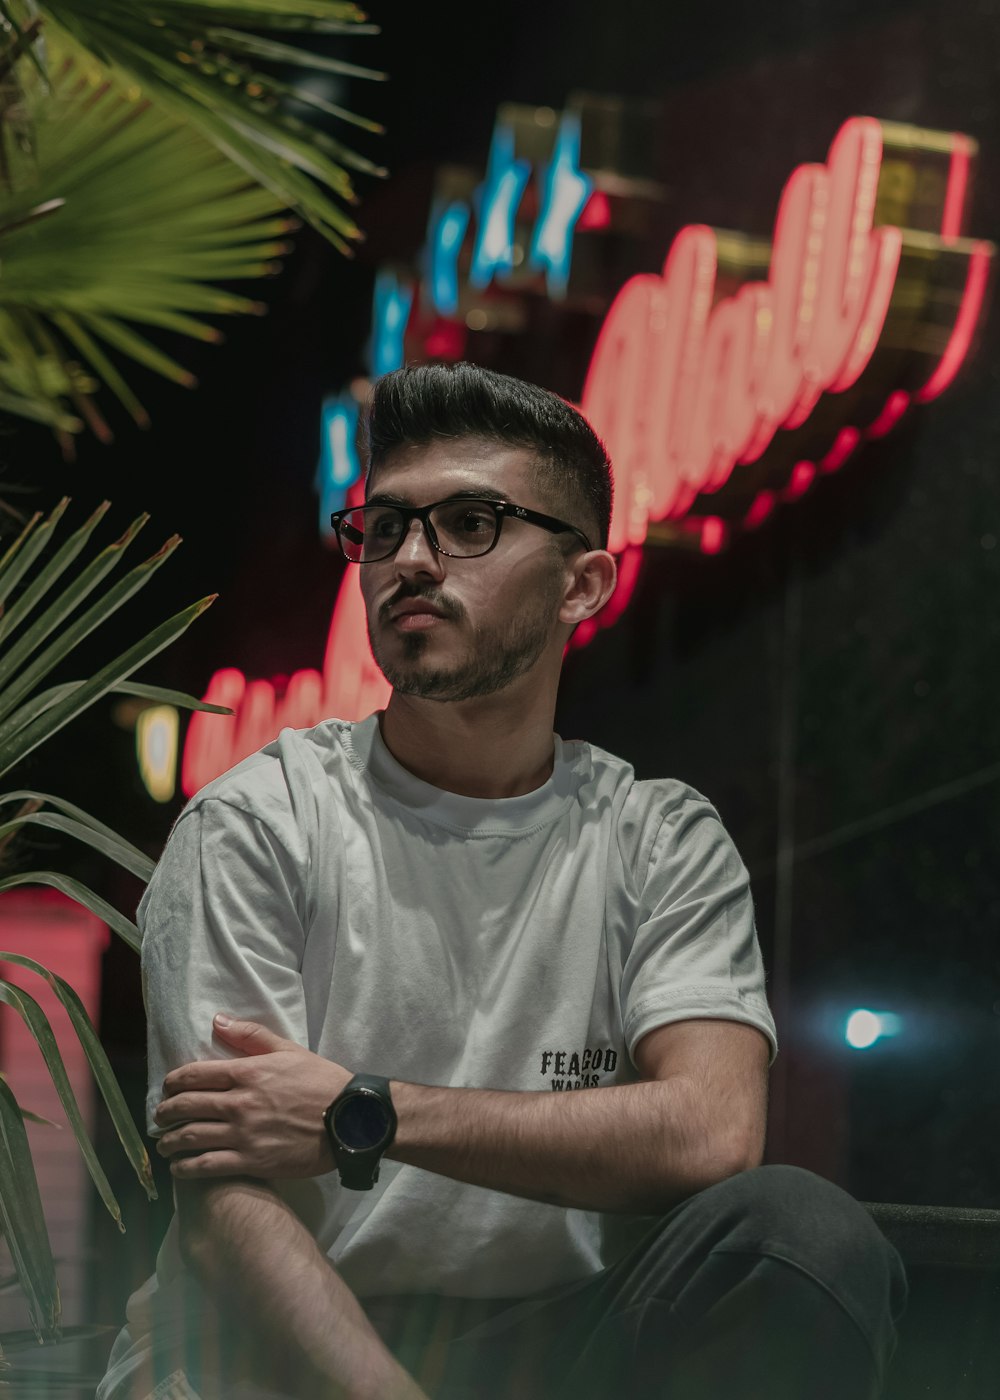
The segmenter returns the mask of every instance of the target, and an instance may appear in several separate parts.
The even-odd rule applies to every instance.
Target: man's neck
[[[393,693],[384,712],[379,715],[380,733],[390,753],[407,771],[438,788],[464,796],[491,799],[521,796],[542,786],[552,776],[554,757],[553,728],[554,702],[540,696],[534,705],[522,707],[508,694],[455,703],[415,699]]]

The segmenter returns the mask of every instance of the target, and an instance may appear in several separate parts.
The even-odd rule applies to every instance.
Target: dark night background
[[[648,549],[637,593],[620,621],[567,660],[556,728],[629,758],[640,777],[677,775],[712,798],[750,867],[782,1047],[773,1078],[770,1156],[815,1168],[866,1200],[1000,1208],[1000,874],[998,870],[1000,487],[1000,315],[990,306],[976,353],[948,391],[724,556],[705,559]],[[176,530],[184,546],[92,650],[96,662],[196,597],[218,591],[218,603],[142,677],[201,694],[214,668],[232,664],[259,678],[320,665],[341,567],[319,542],[313,488],[321,399],[362,369],[375,263],[427,215],[406,193],[443,161],[484,167],[496,106],[504,100],[561,106],[572,89],[663,101],[662,162],[670,228],[701,221],[769,236],[781,186],[797,162],[822,159],[841,121],[858,113],[972,134],[982,147],[969,234],[1000,237],[1000,4],[802,3],[684,5],[515,3],[491,10],[450,0],[433,6],[372,4],[382,35],[350,42],[353,60],[389,70],[390,83],[354,85],[350,103],[387,123],[388,135],[361,143],[394,172],[388,183],[360,182],[369,246],[350,264],[304,229],[280,277],[249,289],[270,303],[267,317],[224,323],[225,346],[168,345],[201,379],[193,394],[128,370],[154,421],[144,434],[117,414],[112,448],[81,440],[76,464],[66,467],[45,432],[24,425],[0,442],[3,486],[30,484],[32,506],[72,494],[74,522],[104,496],[115,502],[105,541],[145,508],[149,551]],[[159,807],[143,791],[134,763],[132,740],[102,703],[36,756],[20,784],[64,793],[156,855],[181,804]],[[107,956],[102,1033],[140,1112],[144,1029],[136,959],[117,941]],[[126,1207],[130,1250],[97,1285],[101,1314],[114,1319],[131,1284],[147,1274],[166,1212],[136,1199],[108,1141],[104,1155]],[[131,913],[141,888],[95,860],[44,842],[48,863],[72,870]],[[842,1034],[847,1012],[866,1006],[898,1012],[903,1033],[863,1053],[848,1049]],[[125,1249],[110,1226],[101,1253]]]

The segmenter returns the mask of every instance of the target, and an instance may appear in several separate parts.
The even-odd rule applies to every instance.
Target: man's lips
[[[427,614],[439,618],[444,616],[440,610],[432,604],[425,600],[417,598],[403,601],[392,609],[390,613],[390,618],[395,621],[404,616]]]
[[[446,619],[443,613],[432,604],[422,599],[409,599],[390,610],[389,620],[401,630],[422,630],[433,627]]]

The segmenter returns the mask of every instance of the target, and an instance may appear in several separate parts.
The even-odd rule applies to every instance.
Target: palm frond
[[[0,955],[0,961],[26,969],[45,980],[66,1011],[85,1054],[108,1111],[117,1135],[148,1198],[156,1200],[157,1194],[148,1155],[141,1137],[132,1120],[127,1104],[96,1031],[78,995],[65,980],[29,957],[4,951]]]
[[[0,978],[0,1001],[13,1009],[20,1016],[41,1051],[64,1112],[76,1139],[91,1177],[106,1208],[123,1231],[121,1211],[110,1184],[100,1164],[49,1021],[40,1005],[25,992]]]
[[[381,72],[268,36],[280,30],[306,37],[377,32],[357,6],[335,0],[294,0],[221,5],[170,0],[47,0],[41,12],[111,72],[125,73],[147,97],[201,134],[344,252],[361,233],[343,206],[357,202],[343,156],[317,149],[315,134],[288,110],[290,102],[299,100],[299,91],[259,64],[271,64],[377,80],[386,77]],[[11,8],[11,0],[0,0],[0,9]]]
[[[261,313],[261,303],[213,284],[273,275],[291,246],[286,237],[295,224],[281,214],[282,200],[254,183],[199,134],[119,84],[100,80],[92,66],[87,76],[54,43],[50,94],[29,83],[35,134],[33,162],[22,165],[0,220],[0,393],[7,396],[7,407],[71,432],[88,423],[105,440],[112,435],[92,396],[102,380],[138,424],[148,423],[145,411],[107,351],[119,352],[183,385],[194,385],[194,376],[156,346],[138,327],[171,330],[209,342],[221,341],[221,332],[203,317]]]
[[[10,1250],[14,1268],[26,1297],[35,1334],[38,1341],[58,1336],[61,1306],[53,1259],[28,1140],[18,1102],[6,1082],[0,1080],[0,1225]]]
[[[212,599],[203,599],[162,623],[93,675],[83,680],[44,684],[78,647],[147,584],[181,541],[172,536],[161,548],[92,597],[118,567],[149,517],[142,513],[118,538],[83,561],[79,559],[109,507],[104,502],[60,544],[55,536],[70,501],[65,497],[46,518],[40,512],[30,519],[0,558],[0,681],[0,773],[8,769],[104,695],[117,692],[201,710],[205,704],[187,695],[131,680],[137,670],[183,632]],[[19,789],[0,796],[0,806],[15,801],[23,804],[20,811],[0,824],[0,851],[19,827],[39,824],[75,837],[146,879],[152,868],[146,856],[81,809],[49,794]],[[97,911],[133,946],[139,946],[134,923],[120,915],[113,921],[102,904]],[[72,892],[95,909],[92,898]],[[36,879],[56,884],[44,871]]]

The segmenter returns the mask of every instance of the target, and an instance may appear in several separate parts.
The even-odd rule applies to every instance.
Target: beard
[[[368,620],[368,634],[373,656],[382,673],[397,693],[417,698],[453,702],[488,696],[503,690],[533,666],[549,644],[561,597],[561,576],[553,573],[535,593],[529,609],[519,608],[516,614],[475,628],[466,656],[445,666],[434,666],[426,656],[435,642],[432,633],[400,633],[390,658]],[[451,602],[446,616],[457,623],[466,617]]]

